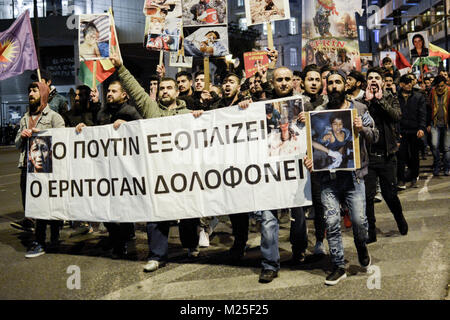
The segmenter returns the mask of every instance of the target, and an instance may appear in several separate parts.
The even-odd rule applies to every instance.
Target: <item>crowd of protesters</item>
[[[98,91],[85,86],[76,87],[74,103],[69,111],[65,102],[52,97],[50,77],[44,75],[42,82],[33,82],[29,87],[29,110],[21,120],[15,143],[21,152],[20,157],[22,200],[25,207],[28,150],[27,142],[35,133],[48,128],[74,127],[79,133],[87,126],[110,124],[116,129],[125,122],[190,113],[198,118],[205,111],[236,105],[251,112],[251,102],[296,96],[303,96],[305,109],[294,116],[300,124],[305,122],[307,112],[316,110],[355,109],[358,115],[353,122],[354,131],[359,134],[361,167],[353,171],[331,171],[311,172],[312,195],[314,216],[315,244],[311,256],[320,259],[326,255],[324,240],[327,239],[333,270],[325,279],[326,285],[334,285],[346,277],[345,261],[341,228],[341,215],[347,212],[347,227],[351,225],[359,263],[364,268],[369,268],[372,258],[366,245],[378,241],[374,205],[378,188],[392,214],[400,234],[407,235],[408,225],[397,192],[406,189],[406,182],[412,188],[416,187],[419,175],[420,153],[429,145],[434,156],[433,173],[437,177],[442,170],[446,176],[450,175],[450,141],[448,108],[450,99],[448,72],[442,71],[436,77],[427,76],[419,79],[412,73],[400,75],[388,57],[382,61],[383,67],[371,67],[365,75],[357,71],[346,72],[326,66],[306,65],[300,73],[283,66],[272,69],[259,66],[257,74],[245,79],[233,72],[227,73],[220,84],[205,88],[205,74],[201,71],[194,74],[184,71],[178,72],[174,79],[165,76],[164,66],[158,66],[157,73],[149,82],[149,94],[125,67],[119,57],[113,54],[110,58],[117,71],[117,79],[109,83],[105,101],[101,101]],[[278,276],[280,268],[279,239],[278,235],[280,222],[277,210],[267,210],[260,212],[246,212],[229,215],[234,242],[229,251],[230,260],[239,264],[246,252],[250,219],[257,218],[261,226],[261,273],[259,279],[260,283],[268,283]],[[51,251],[58,251],[61,221],[25,219],[11,224],[15,227],[35,232],[35,240],[26,254],[26,258],[33,258]],[[209,238],[218,222],[217,218],[182,219],[178,223],[181,243],[191,259],[198,257],[200,248],[209,246]],[[165,266],[168,261],[168,235],[173,222],[147,222],[146,227],[149,251],[144,271],[151,272]],[[306,253],[308,242],[305,207],[290,208],[290,238],[293,266],[308,263]],[[128,252],[127,243],[135,239],[134,223],[112,223],[104,223],[109,235],[113,258],[126,259]],[[268,130],[280,130],[280,110],[266,107]],[[46,244],[46,225],[51,225],[50,245]],[[268,54],[271,61],[277,61],[278,52],[272,49]],[[306,156],[304,162],[307,169],[312,171],[313,161]],[[89,230],[89,223],[81,223]]]

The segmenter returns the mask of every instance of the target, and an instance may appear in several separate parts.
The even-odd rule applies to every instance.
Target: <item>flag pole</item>
[[[204,57],[204,80],[205,84],[204,89],[205,90],[209,91],[210,85],[210,74],[209,61],[209,57],[205,56],[207,57]]]
[[[38,81],[41,82],[41,77],[40,68],[38,67],[37,71]]]
[[[272,50],[274,49],[273,38],[272,25],[271,21],[268,21],[267,24],[267,31],[268,47],[271,51]],[[277,62],[271,61],[269,68],[273,69],[275,67],[275,63]]]
[[[97,60],[94,60],[93,68],[92,85],[92,91],[95,87],[96,89],[96,80],[97,64]]]

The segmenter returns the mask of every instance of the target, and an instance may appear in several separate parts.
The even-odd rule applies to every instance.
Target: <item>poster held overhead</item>
[[[227,24],[227,0],[183,0],[183,22],[184,26],[201,26],[208,25]]]
[[[258,68],[258,66],[267,67],[269,66],[269,59],[266,51],[251,51],[253,52],[248,52],[244,53],[243,58],[244,56],[244,66],[245,70],[246,78],[250,78],[251,77],[257,72]]]
[[[411,62],[414,58],[423,57],[427,57],[429,54],[429,49],[428,51],[429,46],[428,33],[427,31],[422,31],[420,32],[408,33],[408,40],[410,52],[410,54]]]
[[[214,27],[184,28],[185,35],[184,46],[185,53],[189,56],[200,57],[210,56],[219,57],[227,55],[229,51],[228,46],[228,31],[226,26]]]
[[[88,15],[80,15],[79,20],[79,61],[98,60],[109,58],[110,54],[111,28],[110,14],[90,14]]]
[[[326,0],[302,0],[302,65],[316,64],[320,67],[328,64],[332,67],[341,69],[347,73],[353,70],[361,71],[361,66],[356,19],[355,14],[361,6],[361,1],[357,0],[340,1]]]
[[[245,0],[245,10],[247,22],[247,26],[273,21],[289,19],[290,17],[290,13],[289,0]]]

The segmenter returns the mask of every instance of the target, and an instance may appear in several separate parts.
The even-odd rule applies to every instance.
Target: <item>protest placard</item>
[[[308,112],[307,117],[308,155],[313,161],[313,171],[346,170],[355,170],[360,167],[359,144],[359,136],[354,134],[353,124],[353,120],[356,115],[356,110],[347,109],[345,110],[331,110]]]
[[[92,14],[88,15],[80,15],[79,20],[79,61],[94,60],[99,60],[107,58],[110,56],[111,26],[109,14]]]
[[[244,56],[244,66],[245,70],[246,78],[248,78],[254,75],[258,70],[258,66],[261,66],[265,68],[268,68],[269,64],[269,59],[267,53],[267,51],[251,51],[253,52],[248,52],[244,53],[243,58]]]
[[[191,26],[227,24],[227,0],[183,0],[183,22],[184,26]]]
[[[356,21],[355,14],[361,6],[361,1],[355,0],[342,1],[326,0],[302,0],[302,65],[316,64],[320,67],[327,65],[341,69],[346,72],[353,70],[361,71],[361,65]]]
[[[273,21],[289,19],[290,15],[289,0],[245,0],[245,8],[247,23],[247,25],[251,25],[260,24]]]

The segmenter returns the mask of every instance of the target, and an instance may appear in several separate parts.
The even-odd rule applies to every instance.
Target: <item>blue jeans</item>
[[[280,269],[280,258],[278,240],[279,242],[279,222],[276,210],[266,210],[262,212],[261,220],[261,245],[260,245],[262,257],[262,268],[270,270],[277,271]],[[305,252],[308,244],[305,215],[302,207],[291,208],[291,218],[292,218],[290,230],[290,238],[293,254],[297,255]]]
[[[330,254],[332,262],[335,267],[345,267],[344,256],[344,251],[342,239],[341,228],[340,201],[344,200],[349,209],[349,214],[352,222],[352,226],[355,245],[359,247],[365,246],[368,236],[368,223],[366,215],[366,210],[365,189],[364,180],[356,178],[355,172],[350,172],[338,171],[335,179],[331,179],[330,175],[326,174],[321,178],[321,199],[324,206],[324,211],[327,235],[326,234],[330,250]]]
[[[436,127],[431,125],[431,133],[432,151],[434,160],[433,165],[434,170],[439,172],[440,166],[440,141],[443,135],[444,145],[444,170],[450,170],[450,129],[444,126],[440,126]]]

